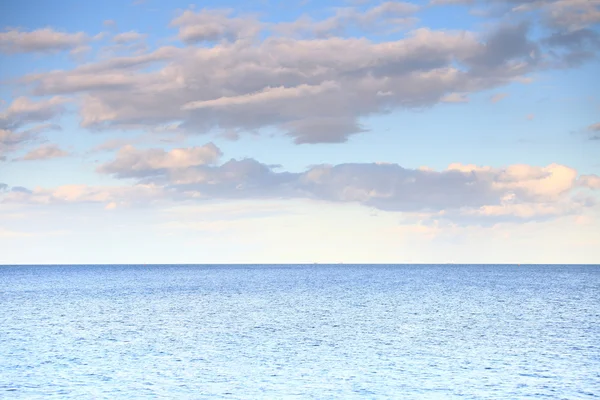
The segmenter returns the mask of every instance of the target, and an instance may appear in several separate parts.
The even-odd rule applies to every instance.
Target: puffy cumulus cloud
[[[210,143],[204,146],[188,148],[178,148],[168,151],[161,149],[149,149],[141,150],[129,145],[120,149],[116,155],[116,159],[99,167],[98,171],[102,173],[113,174],[119,178],[136,177],[142,177],[159,174],[163,171],[168,170],[175,170],[207,164],[211,164],[217,161],[222,154],[220,150],[214,144]]]
[[[455,170],[467,173],[473,173],[490,182],[491,186],[500,190],[511,193],[515,192],[529,200],[549,198],[554,199],[573,188],[577,177],[577,171],[571,168],[562,165],[552,164],[546,167],[537,167],[526,165],[512,165],[500,170],[489,167],[482,167],[471,165],[451,164],[448,170]]]
[[[172,26],[178,27],[179,31],[179,39],[187,44],[191,44],[201,42],[215,42],[223,39],[231,41],[255,36],[260,31],[262,23],[253,18],[248,18],[230,17],[234,10],[210,10],[204,9],[198,12],[190,10],[185,11],[171,22]]]
[[[79,47],[90,41],[90,37],[82,32],[72,34],[56,31],[50,28],[45,28],[32,31],[10,30],[4,32],[0,32],[0,52],[6,53],[53,52],[69,50]]]
[[[252,159],[231,160],[219,165],[185,162],[165,162],[168,153],[147,151],[136,154],[135,162],[118,162],[126,157],[117,155],[116,159],[99,167],[99,171],[121,178],[138,178],[140,183],[165,187],[190,199],[256,198],[307,198],[332,202],[352,202],[382,210],[409,213],[426,213],[428,217],[473,223],[484,221],[515,221],[552,218],[581,211],[596,204],[594,198],[577,192],[577,188],[597,189],[597,176],[583,176],[578,179],[576,170],[562,165],[554,164],[543,167],[524,165],[513,165],[502,168],[455,164],[442,171],[421,168],[407,169],[393,163],[324,165],[314,166],[302,173],[282,172]]]
[[[51,144],[46,144],[48,145],[43,145],[26,153],[25,155],[16,160],[29,161],[42,160],[58,158],[65,157],[69,155],[67,151],[60,149],[57,145]]]

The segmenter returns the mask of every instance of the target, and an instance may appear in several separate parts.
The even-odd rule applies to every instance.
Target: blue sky
[[[147,2],[7,1],[0,4],[0,263],[357,262],[551,262],[600,263],[600,161],[599,1],[527,0],[419,1],[239,2],[235,1]]]

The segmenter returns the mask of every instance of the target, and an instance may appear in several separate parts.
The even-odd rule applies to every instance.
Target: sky
[[[274,1],[143,1],[7,0],[0,3],[0,264],[194,263],[600,263],[600,0],[568,0]]]

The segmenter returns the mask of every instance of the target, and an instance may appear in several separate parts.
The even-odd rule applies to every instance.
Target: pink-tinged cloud
[[[61,149],[56,145],[52,144],[47,145],[43,145],[26,153],[23,157],[18,158],[17,160],[26,161],[35,161],[66,157],[70,155],[68,152]]]
[[[587,188],[600,190],[600,177],[596,175],[583,175],[579,177],[578,182],[580,186],[587,187]]]
[[[505,98],[509,96],[508,95],[507,93],[497,93],[490,97],[490,101],[495,104],[499,102]]]

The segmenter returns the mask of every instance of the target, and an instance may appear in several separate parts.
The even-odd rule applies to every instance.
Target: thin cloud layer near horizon
[[[206,1],[201,3],[144,1],[94,3],[29,1],[5,1],[0,7],[0,255],[0,264],[119,263],[448,263],[600,263],[600,0],[481,0],[277,2]]]

